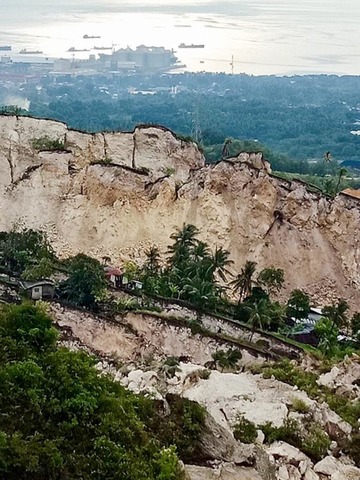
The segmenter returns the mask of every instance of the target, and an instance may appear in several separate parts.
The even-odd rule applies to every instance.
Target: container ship
[[[193,48],[191,49],[198,48],[203,48],[206,46],[203,44],[190,44],[180,43],[178,47],[179,48]]]
[[[33,55],[38,54],[42,54],[43,52],[44,51],[35,50],[31,50],[23,49],[18,53],[23,54],[29,54]]]
[[[112,50],[113,47],[111,46],[94,46],[93,49],[96,50]]]
[[[101,36],[91,35],[85,34],[83,37],[83,39],[97,39],[101,38]]]
[[[5,45],[1,46],[0,44],[0,51],[11,51],[12,47],[9,45]]]
[[[68,52],[87,52],[91,50],[88,49],[78,49],[74,47],[70,47],[67,51]]]

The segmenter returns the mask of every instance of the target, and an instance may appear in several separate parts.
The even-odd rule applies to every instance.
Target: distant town
[[[10,45],[2,45],[0,49],[1,54],[0,61],[0,76],[17,77],[38,74],[48,74],[56,76],[65,75],[87,75],[91,76],[108,74],[115,75],[120,75],[132,73],[139,73],[164,72],[185,67],[177,58],[174,51],[161,47],[140,45],[133,49],[129,47],[117,49],[113,46],[95,46],[90,49],[71,47],[66,52],[72,54],[72,58],[56,58],[46,57],[42,51],[22,49],[16,54],[12,54]],[[97,53],[90,53],[88,59],[81,59],[75,58],[75,53],[82,52],[93,52]],[[203,48],[203,45],[187,45],[181,44],[178,48]],[[83,38],[94,38],[89,36]]]

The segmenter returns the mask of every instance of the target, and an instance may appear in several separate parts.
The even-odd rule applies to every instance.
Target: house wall
[[[31,298],[34,300],[38,300],[43,298],[43,287],[41,286],[37,286],[39,287],[33,287],[31,290]]]

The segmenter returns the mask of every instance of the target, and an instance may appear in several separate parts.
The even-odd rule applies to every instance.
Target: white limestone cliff
[[[88,134],[70,130],[63,123],[22,117],[0,116],[0,229],[10,230],[15,224],[46,230],[57,251],[63,256],[81,251],[97,256],[110,256],[114,262],[140,258],[147,247],[155,243],[165,251],[171,232],[185,223],[193,223],[200,229],[202,239],[214,246],[221,245],[230,250],[235,274],[247,260],[257,261],[260,268],[271,266],[284,269],[286,274],[286,289],[303,288],[314,295],[317,301],[324,304],[341,296],[349,300],[354,309],[360,305],[360,202],[345,195],[339,195],[334,199],[327,198],[298,181],[289,182],[270,175],[268,165],[260,156],[243,154],[211,166],[205,166],[204,159],[196,144],[179,139],[170,131],[161,127],[139,127],[130,133],[108,133]],[[67,148],[64,152],[38,151],[33,147],[33,140],[45,137],[62,140]]]

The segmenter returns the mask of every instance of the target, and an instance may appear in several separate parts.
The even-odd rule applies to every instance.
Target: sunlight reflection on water
[[[95,46],[135,47],[139,44],[164,46],[176,50],[180,61],[187,65],[187,70],[198,71],[231,71],[230,61],[234,55],[234,73],[272,74],[316,73],[359,74],[360,47],[357,39],[360,14],[360,1],[347,0],[347,8],[333,0],[303,0],[301,4],[294,4],[293,0],[225,0],[221,2],[213,0],[134,0],[130,1],[108,0],[76,0],[72,2],[55,0],[51,3],[44,0],[32,0],[30,9],[28,0],[0,0],[3,12],[0,18],[0,45],[12,44],[14,54],[23,48],[43,51],[44,55],[67,58],[73,55],[67,51],[70,47],[91,49]],[[204,49],[178,50],[178,46],[181,42],[206,44]],[[100,35],[101,39],[83,40],[83,34]],[[89,52],[75,53],[76,58],[87,58]]]

